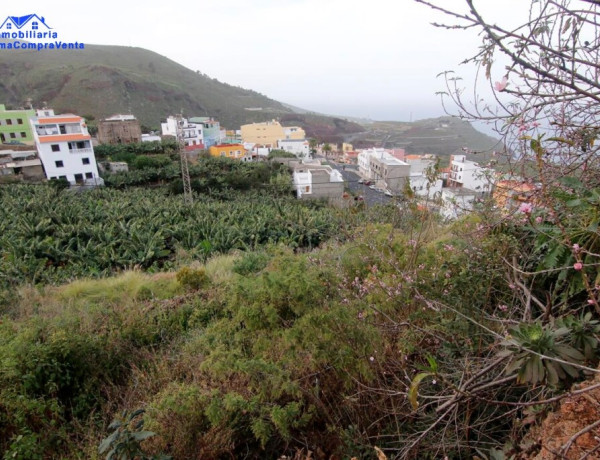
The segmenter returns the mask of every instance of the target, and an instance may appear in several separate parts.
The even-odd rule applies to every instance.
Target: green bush
[[[188,267],[184,267],[178,271],[176,277],[177,281],[188,291],[195,291],[203,288],[207,286],[210,280],[209,279],[204,268],[195,269]]]

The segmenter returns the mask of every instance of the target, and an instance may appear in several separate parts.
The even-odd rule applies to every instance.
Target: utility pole
[[[193,197],[191,187],[189,169],[188,160],[185,148],[185,143],[183,131],[183,120],[182,113],[176,116],[177,124],[177,140],[180,156],[181,170],[184,194],[184,203],[190,206],[193,202]]]

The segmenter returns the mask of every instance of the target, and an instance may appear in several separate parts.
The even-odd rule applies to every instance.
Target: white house
[[[181,118],[181,125],[183,140],[187,149],[204,149],[205,147],[203,127],[203,124],[190,122],[185,118]],[[172,136],[177,137],[177,127],[178,121],[177,117],[170,116],[163,122],[161,122],[161,130],[163,136]]]
[[[371,148],[369,149],[360,150],[357,156],[357,162],[359,170],[359,174],[365,179],[375,179],[373,172],[371,169],[371,158],[376,157],[381,159],[388,158],[394,158],[386,149],[380,148]]]
[[[427,178],[428,174],[433,168],[435,164],[434,160],[421,157],[419,158],[408,158],[405,160],[410,166],[410,186],[414,193],[419,196],[431,198],[440,197],[443,184],[442,178]]]
[[[493,170],[479,166],[478,163],[466,159],[466,155],[453,155],[450,167],[451,171],[448,179],[450,187],[463,187],[480,192],[491,192],[493,184]]]
[[[463,214],[472,210],[477,198],[481,193],[465,188],[444,188],[441,193],[442,205],[440,209],[440,214],[447,219],[454,219]]]
[[[284,140],[278,140],[278,148],[285,151],[293,154],[299,158],[308,158],[310,155],[310,149],[309,142],[305,139],[286,139]]]
[[[414,193],[419,196],[426,197],[431,199],[436,198],[441,196],[443,182],[442,178],[431,181],[422,173],[411,173],[410,178],[410,186]]]
[[[344,183],[343,178],[340,172],[331,168],[330,166],[324,166],[316,164],[295,164],[292,179],[295,190],[299,199],[322,198],[341,198],[344,192]]]
[[[161,142],[161,137],[157,135],[153,134],[142,134],[141,137],[141,142]]]
[[[38,153],[43,165],[47,179],[53,179],[64,178],[72,184],[99,184],[103,182],[99,175],[91,139],[83,118],[72,114],[55,115],[52,110],[45,109],[37,112],[37,116],[30,120]]]

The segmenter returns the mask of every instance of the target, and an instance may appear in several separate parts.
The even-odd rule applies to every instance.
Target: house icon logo
[[[45,17],[41,17],[36,14],[30,14],[23,16],[8,16],[2,23],[0,27],[0,32],[30,31],[33,32],[46,32],[52,29],[45,21]]]
[[[79,42],[66,42],[57,40],[58,34],[46,21],[45,17],[37,14],[30,14],[23,16],[7,16],[0,24],[0,50],[51,50],[84,49],[84,44]]]

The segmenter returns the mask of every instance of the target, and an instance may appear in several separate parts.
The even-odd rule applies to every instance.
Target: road
[[[387,196],[382,192],[378,192],[363,184],[357,183],[360,178],[357,172],[357,166],[346,165],[345,168],[341,165],[337,164],[332,161],[328,161],[328,164],[333,168],[339,171],[343,177],[349,190],[354,194],[363,196],[367,206],[371,206],[388,203],[391,199],[391,197]]]

